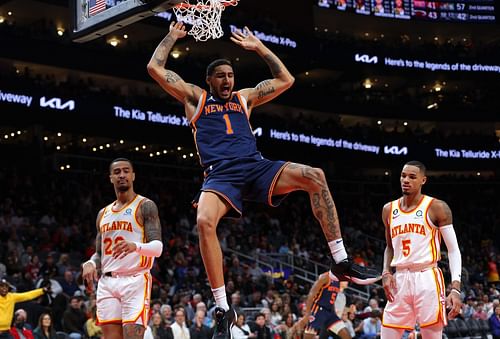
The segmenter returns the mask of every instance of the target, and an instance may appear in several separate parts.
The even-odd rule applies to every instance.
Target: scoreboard
[[[348,11],[360,14],[411,20],[445,21],[464,22],[496,22],[495,5],[495,0],[456,0],[438,1],[416,0],[318,0],[319,7],[336,9],[342,11]]]

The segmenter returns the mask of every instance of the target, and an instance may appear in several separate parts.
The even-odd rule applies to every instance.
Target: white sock
[[[343,240],[344,239],[341,238],[328,242],[329,247],[331,251],[332,256],[336,263],[338,263],[342,261],[347,258],[347,253],[344,246]]]
[[[215,299],[216,305],[222,308],[226,311],[229,310],[229,306],[227,300],[225,285],[222,285],[222,286],[211,290]]]

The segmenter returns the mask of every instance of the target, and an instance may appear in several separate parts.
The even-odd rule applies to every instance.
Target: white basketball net
[[[188,34],[193,36],[196,41],[206,41],[211,38],[213,39],[217,39],[223,36],[223,31],[221,25],[221,16],[226,6],[232,5],[236,7],[238,0],[197,0],[197,2],[193,4],[188,0],[185,1],[174,7],[173,10],[178,20],[193,26],[189,31]]]

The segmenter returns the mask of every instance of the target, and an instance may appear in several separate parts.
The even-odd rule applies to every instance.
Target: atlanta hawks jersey
[[[248,118],[248,110],[246,100],[241,96],[239,92],[233,92],[230,99],[226,101],[219,99],[204,90],[197,106],[196,113],[191,121],[191,124],[197,149],[201,164],[205,167],[213,164],[219,161],[244,157],[253,157],[262,158],[257,149],[255,136],[253,134]]]
[[[428,211],[431,204],[434,198],[424,195],[416,207],[409,211],[404,211],[400,205],[400,199],[391,202],[391,208],[388,222],[390,230],[391,239],[394,251],[394,256],[390,266],[400,268],[408,268],[432,265],[436,263],[440,258],[440,233],[438,229],[429,218]]]
[[[138,195],[128,204],[124,206],[119,210],[114,210],[115,202],[105,207],[103,214],[99,223],[99,227],[101,235],[101,264],[103,273],[111,272],[120,273],[131,273],[149,270],[152,266],[154,258],[150,257],[142,256],[135,252],[129,254],[122,259],[113,258],[112,254],[115,244],[121,241],[137,242],[141,243],[145,242],[145,238],[144,229],[137,219],[137,211],[145,197]]]

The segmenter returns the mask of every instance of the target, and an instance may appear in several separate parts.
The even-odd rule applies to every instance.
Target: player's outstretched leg
[[[282,195],[297,190],[302,190],[307,191],[310,197],[312,210],[314,215],[321,225],[324,234],[328,242],[334,261],[331,266],[331,272],[341,280],[347,281],[351,281],[357,284],[370,284],[380,279],[380,273],[376,270],[355,264],[347,256],[342,239],[339,220],[336,208],[327,183],[323,170],[319,168],[314,168],[306,165],[291,163],[284,168],[276,184],[273,195]]]

